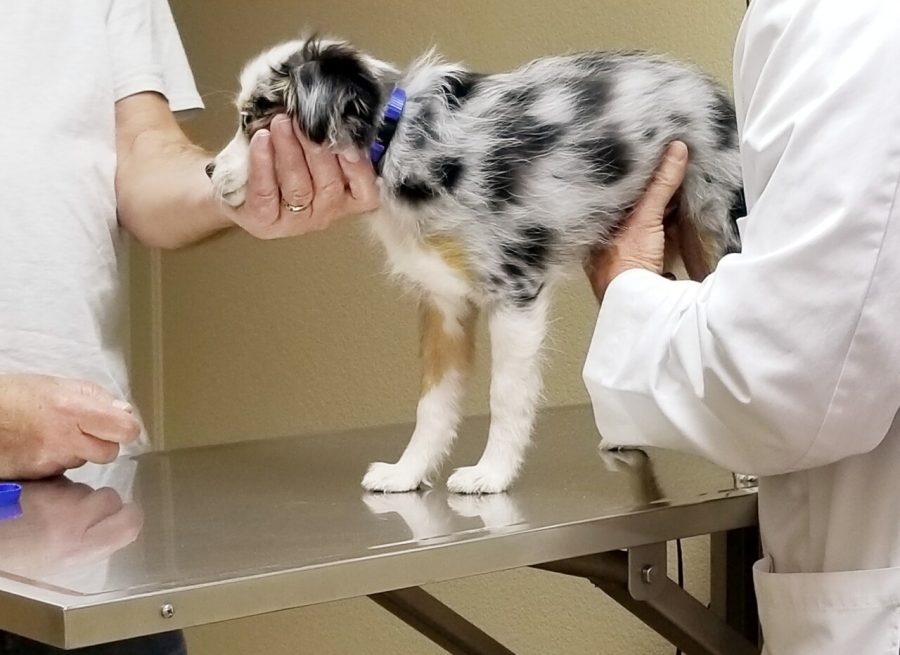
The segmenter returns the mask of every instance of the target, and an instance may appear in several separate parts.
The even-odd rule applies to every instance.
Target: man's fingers
[[[346,192],[346,182],[337,157],[325,146],[314,144],[297,129],[296,133],[302,147],[313,183],[314,189],[314,208],[318,211],[330,212],[339,204]]]
[[[85,434],[105,441],[117,443],[128,443],[136,439],[140,433],[140,423],[134,415],[127,411],[107,404],[103,401],[91,399],[85,399],[75,410],[76,414],[75,419],[78,429]]]
[[[664,186],[669,189],[677,189],[681,184],[684,178],[688,157],[688,150],[686,144],[680,141],[674,141],[667,147],[662,161],[656,175],[656,181],[661,187]]]
[[[669,145],[660,164],[657,169],[649,186],[634,213],[637,217],[650,212],[657,218],[661,218],[665,212],[667,206],[677,192],[684,179],[688,158],[687,146],[682,142],[676,141]]]
[[[271,135],[268,130],[260,130],[253,135],[250,144],[249,167],[249,174],[243,216],[251,219],[258,227],[266,227],[278,219],[280,211],[280,192],[277,181],[274,152]]]
[[[657,272],[662,272],[665,253],[665,237],[664,218],[668,206],[680,188],[686,172],[688,153],[686,144],[676,141],[669,145],[648,187],[612,243],[606,248],[593,254],[586,270],[596,296],[601,302],[608,286],[617,275],[625,270],[637,268]]]
[[[107,464],[112,462],[118,457],[119,451],[119,444],[115,442],[102,439],[83,433],[73,435],[74,442],[73,447],[74,454],[79,458],[88,462],[99,464]]]
[[[62,378],[58,378],[57,381],[65,390],[87,398],[95,399],[110,405],[118,399],[111,393],[101,386],[85,380]]]
[[[83,534],[82,541],[88,561],[102,561],[121,549],[135,541],[140,534],[143,524],[143,513],[137,505],[130,503],[120,506],[119,510],[92,526]]]
[[[379,203],[378,190],[375,173],[372,165],[368,158],[362,157],[353,162],[342,155],[338,157],[339,164],[341,168],[352,198],[353,209],[358,212],[364,212],[376,209]]]
[[[305,156],[309,171],[317,194],[319,189],[336,180],[343,180],[341,169],[334,154],[325,145],[312,142],[299,128],[296,123],[292,123],[292,128]]]
[[[86,381],[72,380],[63,381],[54,401],[60,420],[54,423],[51,429],[67,435],[72,430],[88,438],[111,443],[116,447],[93,447],[89,445],[76,448],[73,443],[70,453],[91,461],[108,459],[110,453],[117,453],[118,448],[116,444],[132,442],[140,435],[141,426],[130,404],[117,398],[101,387]],[[86,452],[91,453],[90,457],[86,456]]]
[[[291,119],[286,115],[278,115],[272,121],[271,126],[272,142],[274,147],[276,176],[282,199],[286,202],[298,206],[308,205],[312,202],[313,194],[313,183],[303,150],[295,137]]]
[[[250,145],[250,165],[245,204],[237,213],[236,222],[253,235],[264,239],[295,235],[324,228],[346,214],[368,211],[377,207],[378,195],[375,176],[370,163],[362,154],[355,158],[352,153],[338,157],[323,145],[313,143],[301,132],[295,121],[284,115],[274,117],[268,130],[261,130],[254,135]],[[282,207],[282,203],[303,208],[294,213]]]
[[[121,510],[123,504],[120,496],[114,489],[106,487],[95,490],[91,489],[89,494],[79,499],[77,506],[72,508],[79,518],[85,530]]]

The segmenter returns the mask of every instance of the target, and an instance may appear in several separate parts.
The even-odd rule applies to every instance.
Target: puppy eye
[[[240,114],[240,122],[241,130],[246,132],[248,130],[251,120],[251,113],[243,110]]]
[[[275,102],[263,96],[259,96],[254,102],[257,109],[264,112],[269,110],[275,107]]]

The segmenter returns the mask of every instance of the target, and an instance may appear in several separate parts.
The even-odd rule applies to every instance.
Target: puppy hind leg
[[[684,267],[691,280],[702,281],[714,269],[718,259],[711,251],[708,239],[704,239],[698,226],[686,203],[680,203],[674,228],[674,237],[678,247]]]
[[[668,232],[673,235],[684,266],[690,278],[696,281],[703,281],[717,266],[719,261],[728,251],[733,249],[733,239],[729,206],[720,188],[705,180],[701,182],[696,173],[690,171],[679,194],[678,205],[673,215],[674,221]]]
[[[421,356],[423,367],[422,388],[417,410],[416,425],[409,443],[396,464],[378,462],[371,465],[362,482],[363,487],[371,491],[401,492],[415,490],[423,483],[428,484],[437,472],[456,436],[461,414],[461,405],[465,380],[474,356],[474,335],[477,312],[471,304],[463,300],[436,302],[431,298],[422,301],[421,344]]]
[[[492,370],[490,398],[491,418],[487,446],[479,462],[474,466],[457,469],[447,481],[449,491],[459,493],[496,493],[505,491],[517,476],[529,443],[542,388],[541,365],[541,351],[546,331],[548,298],[545,291],[527,306],[504,305],[496,307],[489,319],[492,354]]]

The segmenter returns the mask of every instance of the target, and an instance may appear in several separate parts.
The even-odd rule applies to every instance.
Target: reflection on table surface
[[[55,586],[102,590],[105,584],[106,565],[113,554],[135,542],[141,531],[143,520],[142,511],[136,503],[123,503],[119,493],[111,487],[94,488],[65,478],[26,484],[22,494],[18,516],[0,521],[0,570],[20,578],[40,580]]]
[[[283,570],[548,528],[674,504],[691,503],[733,488],[732,474],[697,459],[664,451],[601,452],[589,407],[578,406],[544,412],[520,481],[508,493],[489,496],[448,495],[443,485],[413,493],[388,495],[366,493],[358,484],[369,461],[396,459],[407,441],[410,426],[393,426],[314,436],[273,439],[144,455],[125,463],[134,471],[133,502],[122,502],[125,494],[108,487],[94,488],[64,480],[24,484],[21,517],[0,522],[0,575],[75,594],[94,594],[125,589],[134,591]],[[460,434],[454,465],[473,464],[482,449],[487,430],[486,418],[469,419]]]

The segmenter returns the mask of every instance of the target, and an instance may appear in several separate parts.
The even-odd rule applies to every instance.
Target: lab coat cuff
[[[649,321],[680,294],[673,294],[673,286],[680,284],[643,269],[630,269],[616,276],[608,287],[600,308],[588,357],[598,370],[605,373],[604,377],[619,378],[633,357],[633,348],[640,346]]]
[[[588,352],[583,373],[584,382],[591,397],[598,426],[606,446],[627,446],[631,447],[660,445],[647,441],[648,434],[635,423],[632,404],[642,398],[638,390],[644,386],[636,377],[643,372],[635,370],[635,359],[646,360],[644,351],[652,348],[652,343],[645,342],[648,324],[662,308],[676,301],[682,294],[673,292],[673,285],[696,284],[692,282],[674,282],[647,270],[633,269],[619,274],[610,284],[604,297]]]

